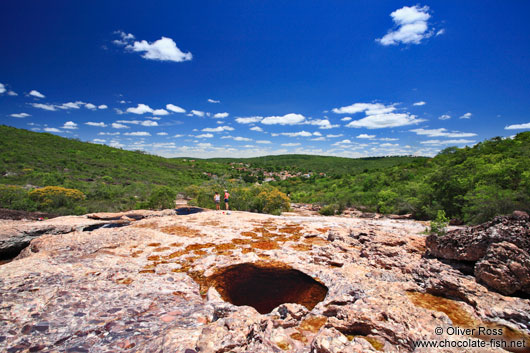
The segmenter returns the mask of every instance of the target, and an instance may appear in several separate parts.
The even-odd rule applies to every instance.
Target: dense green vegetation
[[[416,218],[433,219],[442,209],[449,218],[458,218],[470,223],[482,222],[498,214],[508,213],[516,209],[530,211],[530,132],[521,133],[512,139],[496,138],[482,142],[471,148],[447,148],[434,158],[396,157],[353,159],[333,157],[298,155],[273,156],[243,159],[221,159],[199,160],[179,158],[171,159],[58,137],[54,135],[0,126],[0,207],[33,211],[39,210],[61,214],[124,210],[138,208],[166,208],[171,206],[178,192],[191,198],[190,204],[213,208],[213,192],[230,189],[232,209],[277,213],[287,209],[290,201],[322,204],[322,214],[334,214],[349,206],[384,213],[412,213]],[[279,180],[281,172],[310,174]],[[264,180],[265,174],[276,180],[260,185],[254,184]],[[47,186],[62,187],[42,189]]]

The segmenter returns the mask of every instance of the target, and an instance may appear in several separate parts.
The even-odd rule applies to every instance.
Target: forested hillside
[[[324,206],[329,215],[349,206],[385,213],[411,213],[417,218],[426,219],[433,218],[439,210],[444,210],[449,217],[458,218],[470,223],[480,222],[499,214],[508,213],[516,209],[530,211],[530,132],[521,133],[512,139],[493,138],[469,148],[449,147],[433,158],[397,157],[354,159],[334,157],[299,155],[272,156],[246,159],[222,159],[200,160],[178,158],[171,159],[63,138],[50,134],[33,132],[0,125],[0,207],[27,210],[41,210],[60,214],[124,210],[142,207],[157,208],[171,206],[178,191],[191,198],[191,203],[206,207],[213,207],[212,194],[228,187],[232,195],[231,204],[235,209],[277,213],[288,208],[288,201],[314,203]]]

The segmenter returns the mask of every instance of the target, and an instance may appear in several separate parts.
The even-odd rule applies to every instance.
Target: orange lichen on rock
[[[161,228],[161,231],[167,234],[168,234],[185,237],[202,237],[203,235],[201,232],[195,229],[185,226],[178,224],[173,224],[175,225],[168,226]]]
[[[311,317],[306,317],[300,324],[299,326],[300,330],[307,331],[314,333],[318,332],[323,325],[327,322],[327,317],[321,316],[309,316]]]
[[[277,242],[270,240],[259,240],[261,241],[256,241],[252,243],[251,242],[251,247],[258,249],[264,250],[268,250],[279,249]]]
[[[168,247],[160,247],[153,249],[153,252],[161,252],[171,249]]]
[[[160,243],[150,243],[146,245],[152,247],[157,247],[161,245]]]
[[[134,280],[130,278],[118,278],[117,280],[116,278],[116,283],[120,284],[124,284],[127,285],[131,284]]]
[[[304,240],[303,241],[307,243],[320,246],[324,246],[328,244],[329,243],[325,240],[319,237],[310,237],[308,238],[304,238]]]
[[[297,243],[293,244],[288,245],[293,249],[297,251],[310,251],[312,248],[312,246],[308,244],[302,244]]]

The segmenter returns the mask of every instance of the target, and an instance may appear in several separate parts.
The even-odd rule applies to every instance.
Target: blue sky
[[[169,157],[247,157],[273,154],[300,153],[354,157],[389,155],[434,155],[444,147],[471,145],[488,138],[530,130],[530,24],[525,17],[530,11],[530,2],[392,1],[201,1],[185,2],[163,1],[91,2],[5,0],[0,3],[1,48],[0,63],[0,120],[2,124],[133,150],[142,150]]]

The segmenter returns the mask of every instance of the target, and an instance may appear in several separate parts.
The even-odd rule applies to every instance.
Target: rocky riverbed
[[[177,215],[173,209],[159,212],[141,211],[131,213],[60,217],[44,221],[0,221],[0,244],[25,236],[30,244],[12,261],[0,266],[0,350],[8,352],[277,352],[433,352],[434,348],[417,348],[420,341],[445,342],[445,351],[461,352],[457,342],[487,342],[488,346],[465,350],[480,352],[503,352],[502,348],[490,347],[492,340],[530,346],[530,300],[522,296],[501,294],[478,282],[467,263],[426,255],[425,223],[410,220],[307,216],[274,216],[241,212],[226,213],[209,211],[187,215]]]

